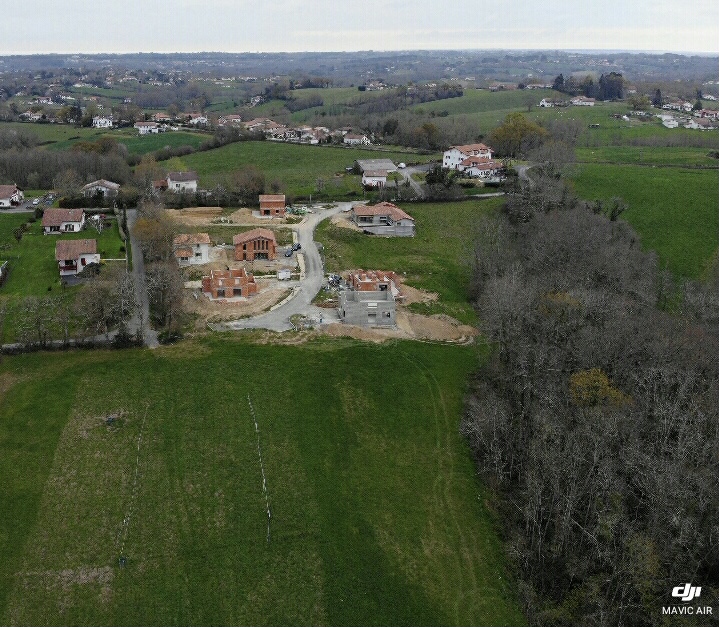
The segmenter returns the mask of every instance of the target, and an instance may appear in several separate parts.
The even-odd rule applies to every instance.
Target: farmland
[[[502,550],[458,425],[466,377],[478,359],[475,349],[412,343],[373,346],[349,341],[315,341],[299,347],[262,345],[222,335],[161,350],[30,355],[1,362],[0,475],[4,476],[0,532],[9,541],[0,544],[0,622],[27,624],[513,624],[522,623],[503,564]],[[257,440],[248,398],[255,410],[272,514],[269,543]],[[254,364],[231,376],[226,363]],[[34,393],[41,376],[43,395]]]

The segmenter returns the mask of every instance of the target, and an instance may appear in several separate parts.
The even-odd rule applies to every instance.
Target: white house
[[[92,126],[95,128],[113,128],[113,120],[112,116],[94,116],[93,119]]]
[[[224,115],[219,117],[218,124],[223,126],[226,125],[237,125],[241,124],[242,120],[240,115],[234,114]]]
[[[134,126],[138,131],[140,135],[153,134],[159,133],[160,127],[156,122],[135,122]]]
[[[369,139],[366,135],[361,135],[348,133],[343,136],[343,143],[349,145],[370,145],[371,143]]]
[[[595,106],[595,98],[589,98],[582,96],[577,96],[570,101],[572,105],[577,106]]]
[[[544,98],[540,101],[539,106],[542,107],[549,108],[554,107],[554,104],[551,99]]]
[[[82,195],[86,197],[93,197],[99,194],[107,198],[116,196],[119,192],[120,186],[119,184],[104,179],[100,179],[86,184],[81,190]]]
[[[193,193],[197,191],[197,174],[193,171],[186,172],[170,172],[167,176],[167,190],[179,193],[184,192],[188,192]]]
[[[44,212],[42,220],[42,224],[43,234],[59,234],[65,232],[78,232],[82,230],[85,222],[85,215],[83,209],[47,208]]]
[[[204,125],[208,124],[208,119],[205,115],[199,114],[191,114],[190,119],[189,117],[188,123],[194,125]]]
[[[0,185],[0,207],[9,207],[18,205],[24,200],[24,192],[18,188],[14,183],[13,185]]]
[[[179,265],[184,266],[202,264],[209,262],[210,258],[210,238],[208,233],[195,233],[193,234],[181,234],[175,237],[173,241],[173,251]]]
[[[63,277],[76,275],[84,269],[88,264],[100,264],[100,255],[97,251],[97,241],[94,239],[80,239],[76,240],[61,240],[56,243],[56,249],[55,256],[58,263],[60,276]]]
[[[676,119],[670,116],[661,116],[662,118],[662,124],[667,128],[677,128],[679,123]]]
[[[457,146],[451,146],[448,150],[444,152],[443,157],[442,167],[447,169],[458,170],[461,163],[468,158],[472,157],[476,157],[488,159],[492,159],[492,150],[487,146],[481,143]]]
[[[502,162],[475,157],[470,157],[462,162],[458,169],[468,176],[491,181],[497,181],[501,180],[504,167]]]
[[[365,187],[385,187],[387,183],[387,170],[365,170],[362,175],[362,185]]]

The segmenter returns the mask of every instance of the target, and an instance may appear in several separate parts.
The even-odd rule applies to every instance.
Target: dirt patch
[[[290,294],[290,289],[274,280],[264,280],[260,278],[256,280],[259,288],[259,293],[246,299],[242,298],[236,300],[212,301],[203,294],[198,294],[196,299],[197,291],[192,292],[187,290],[183,297],[183,309],[196,317],[195,326],[196,330],[205,329],[208,323],[225,322],[258,315],[264,312]]]
[[[335,337],[350,337],[362,340],[376,342],[382,342],[393,339],[407,339],[444,342],[464,344],[472,342],[478,331],[474,327],[462,324],[453,318],[444,314],[437,314],[430,316],[425,316],[411,312],[402,307],[398,307],[396,317],[396,327],[391,329],[373,328],[368,328],[339,323],[332,324],[321,327],[320,331]]]
[[[416,288],[411,287],[405,284],[401,284],[400,290],[404,305],[409,305],[413,303],[429,303],[437,301],[439,297],[437,293],[433,292],[429,292]]]
[[[349,212],[334,215],[331,219],[331,224],[341,228],[344,228],[358,232],[362,232],[362,229],[352,222],[349,215]]]
[[[87,585],[96,584],[101,586],[100,595],[101,599],[105,601],[109,599],[111,592],[110,584],[114,581],[114,570],[108,566],[99,567],[85,566],[57,571],[41,571],[20,573],[20,577],[26,581],[26,587],[33,580],[42,579],[45,589],[60,588],[68,592],[72,585]]]
[[[6,394],[12,387],[24,379],[8,372],[7,372],[0,375],[0,395]]]
[[[260,218],[253,216],[251,208],[241,208],[228,215],[223,215],[224,210],[219,207],[197,207],[178,210],[167,208],[166,213],[174,222],[196,227],[223,224],[228,224],[238,226],[263,226],[284,225],[289,224],[285,218]],[[225,221],[220,221],[222,217]]]

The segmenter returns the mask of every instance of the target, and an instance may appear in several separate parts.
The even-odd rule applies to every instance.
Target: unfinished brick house
[[[277,245],[275,236],[273,231],[263,228],[256,228],[249,231],[233,236],[234,254],[234,260],[237,261],[272,260],[276,260],[276,251]]]
[[[212,299],[232,298],[241,296],[248,297],[257,294],[258,289],[253,275],[248,273],[244,268],[232,270],[212,270],[209,276],[202,276],[202,291]]]
[[[285,204],[285,194],[268,194],[266,195],[259,195],[260,215],[264,216],[283,217],[286,211]]]
[[[360,269],[355,271],[350,271],[347,281],[350,287],[357,291],[381,291],[390,290],[396,297],[399,292],[399,279],[394,272],[365,270]]]

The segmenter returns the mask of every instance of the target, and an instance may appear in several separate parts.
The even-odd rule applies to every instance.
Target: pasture
[[[316,340],[301,346],[259,345],[235,336],[215,336],[153,351],[104,351],[37,354],[6,358],[0,363],[0,482],[4,504],[0,517],[0,624],[128,624],[497,625],[522,625],[485,491],[477,481],[467,447],[458,430],[466,379],[478,360],[476,348],[402,342],[379,346],[341,340]],[[272,515],[268,533],[263,474]]]
[[[348,148],[332,146],[310,146],[268,141],[251,141],[234,143],[214,150],[172,159],[173,167],[197,171],[202,187],[211,188],[237,170],[247,166],[254,166],[264,173],[267,185],[277,180],[283,192],[292,196],[308,197],[311,193],[315,198],[320,197],[317,179],[321,179],[325,197],[337,198],[362,196],[361,184],[359,175],[347,175],[344,168],[352,166],[355,159],[387,158],[410,163],[425,162],[438,159],[438,155],[419,155],[410,151],[382,151],[373,149]]]
[[[580,197],[590,200],[608,200],[616,196],[623,198],[629,207],[621,216],[634,227],[640,235],[643,247],[657,252],[661,264],[679,276],[700,279],[717,250],[719,191],[717,170],[708,169],[689,169],[678,167],[650,167],[624,164],[620,165],[588,163],[578,166],[573,179],[574,188]],[[671,159],[658,151],[656,159]],[[647,157],[658,149],[645,149]]]

